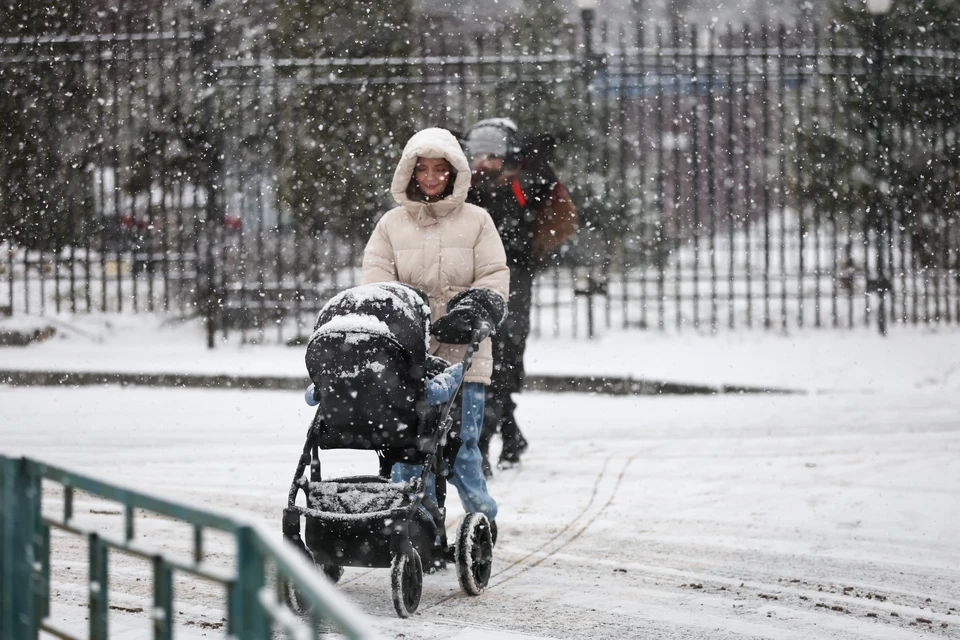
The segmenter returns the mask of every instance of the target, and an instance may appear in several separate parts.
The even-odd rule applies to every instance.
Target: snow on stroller
[[[439,372],[448,363],[428,355],[430,310],[425,294],[400,283],[380,283],[352,288],[331,299],[322,309],[307,349],[306,361],[319,407],[309,429],[283,514],[283,535],[301,549],[335,583],[341,578],[345,566],[390,568],[393,604],[400,617],[410,617],[419,606],[424,566],[443,566],[445,556],[452,551],[460,584],[466,593],[477,596],[487,585],[492,565],[492,540],[490,523],[482,513],[467,513],[460,524],[454,545],[448,545],[445,527],[445,482],[441,470],[452,467],[460,442],[453,431],[451,410],[459,396],[460,385],[448,403],[431,406],[425,402],[425,378]],[[323,479],[319,451],[331,449],[375,450],[379,458],[379,475]],[[395,462],[423,464],[423,473],[408,483],[390,483],[390,471]],[[462,363],[465,373],[480,342],[491,333],[489,324],[474,331]],[[436,471],[436,505],[424,493],[429,472]],[[288,603],[299,608],[297,593],[287,590]],[[295,504],[299,491],[304,491],[306,507]],[[305,518],[304,540],[300,536],[301,518]]]

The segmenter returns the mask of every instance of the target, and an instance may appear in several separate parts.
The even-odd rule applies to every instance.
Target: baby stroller
[[[448,545],[445,527],[445,470],[452,467],[459,445],[451,410],[459,397],[460,384],[448,403],[429,406],[425,400],[425,378],[443,369],[447,362],[428,356],[430,311],[425,294],[400,283],[381,283],[352,288],[331,299],[321,311],[307,350],[306,360],[318,406],[299,460],[283,515],[283,534],[317,565],[335,583],[342,577],[343,567],[390,567],[393,604],[399,616],[405,618],[416,612],[420,601],[424,566],[444,566],[445,558],[453,556],[460,585],[469,595],[478,595],[486,587],[492,567],[492,539],[490,523],[482,513],[468,513],[460,523],[453,546]],[[379,474],[327,479],[322,476],[320,450],[354,449],[375,451],[379,458]],[[395,462],[423,464],[423,473],[408,483],[390,483],[390,471]],[[490,324],[475,328],[462,363],[466,372],[479,343],[491,333]],[[429,472],[436,472],[436,504],[424,495]],[[296,610],[301,606],[296,593],[287,588],[287,602]],[[300,491],[304,492],[306,507],[295,504]],[[301,540],[301,518],[305,519],[304,536]]]

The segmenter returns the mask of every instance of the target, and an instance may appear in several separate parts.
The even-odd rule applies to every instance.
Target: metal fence
[[[187,576],[225,586],[226,632],[230,638],[257,640],[279,637],[273,631],[284,632],[282,637],[319,639],[332,624],[351,640],[376,636],[361,613],[337,593],[294,548],[277,539],[260,523],[237,516],[196,509],[100,481],[27,458],[10,458],[0,455],[0,583],[3,587],[0,630],[8,640],[35,640],[41,632],[58,638],[104,640],[108,637],[109,609],[118,607],[111,604],[111,557],[122,554],[145,560],[152,574],[153,594],[149,636],[157,640],[171,640],[176,634],[177,604],[183,600],[174,593],[175,580]],[[51,566],[51,538],[53,532],[84,538],[88,547],[88,575],[89,601],[86,633],[57,619],[59,614],[51,615]],[[145,515],[180,521],[192,529],[192,557],[188,559],[145,540],[136,530]],[[105,502],[122,508],[122,536],[74,516],[74,497]],[[226,568],[210,565],[203,546],[210,533],[223,532],[234,541],[233,566]],[[294,586],[311,608],[303,620],[286,606],[288,586]],[[120,516],[121,510],[105,512]]]
[[[85,34],[0,38],[0,105],[7,129],[0,168],[3,250],[1,306],[11,313],[166,311],[206,317],[211,332],[237,332],[246,340],[287,340],[302,335],[329,294],[357,282],[362,245],[377,214],[391,206],[385,194],[393,163],[408,134],[428,124],[463,131],[479,118],[505,115],[560,139],[557,170],[580,208],[582,231],[539,275],[532,329],[538,335],[595,335],[611,328],[835,327],[960,322],[960,230],[956,189],[958,52],[933,45],[865,38],[855,27],[708,28],[648,24],[629,34],[615,29],[560,34],[548,44],[510,45],[511,39],[439,38],[420,54],[402,58],[308,59],[285,57],[268,43],[221,36],[202,17],[158,13],[154,16],[110,17]]]

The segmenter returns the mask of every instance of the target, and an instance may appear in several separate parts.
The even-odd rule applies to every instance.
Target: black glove
[[[480,324],[474,311],[465,307],[450,312],[436,321],[431,328],[431,334],[440,342],[450,344],[466,344],[470,342],[474,326]]]
[[[506,309],[505,301],[500,295],[490,289],[480,288],[472,288],[462,291],[453,297],[447,307],[447,314],[436,321],[431,328],[431,333],[438,341],[449,344],[466,344],[470,342],[474,330],[485,322],[495,329],[503,319]]]

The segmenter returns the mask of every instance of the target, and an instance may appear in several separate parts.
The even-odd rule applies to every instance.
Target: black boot
[[[528,442],[523,435],[518,426],[516,429],[516,433],[518,445],[518,450],[521,454],[526,452],[528,448]]]
[[[489,460],[488,453],[486,452],[482,452],[482,457],[481,466],[485,478],[489,479],[493,477],[492,467]]]
[[[520,456],[528,449],[528,443],[522,434],[512,415],[505,418],[501,424],[501,434],[503,445],[498,465],[502,468],[508,468],[513,466],[520,462]]]

